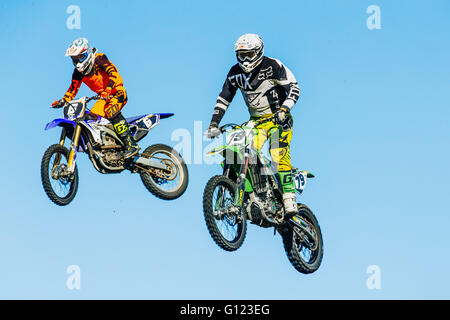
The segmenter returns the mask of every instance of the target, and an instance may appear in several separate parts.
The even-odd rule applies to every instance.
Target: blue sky
[[[0,8],[2,119],[3,150],[0,159],[0,220],[0,299],[420,299],[449,299],[449,180],[450,22],[448,1],[363,1],[212,1],[76,1],[1,1]],[[280,59],[294,72],[301,89],[301,98],[293,110],[295,125],[291,149],[294,165],[316,174],[299,201],[307,204],[317,215],[323,232],[325,251],[322,267],[312,275],[301,275],[288,264],[279,235],[273,237],[273,230],[250,226],[243,248],[231,254],[221,250],[214,244],[205,227],[201,204],[203,189],[209,177],[220,173],[220,166],[201,164],[189,164],[190,182],[187,192],[179,199],[168,203],[149,194],[136,174],[99,175],[84,155],[78,158],[80,185],[75,201],[63,208],[53,205],[45,195],[40,182],[40,159],[48,146],[58,141],[59,131],[44,132],[44,124],[61,115],[47,106],[62,96],[69,85],[73,66],[64,55],[67,45],[77,37],[84,36],[118,66],[130,99],[123,112],[127,116],[153,112],[174,112],[176,116],[163,121],[140,143],[144,147],[154,143],[177,144],[169,138],[175,129],[185,128],[193,134],[194,121],[209,122],[215,101],[230,66],[236,62],[232,44],[241,34],[251,32],[263,36],[266,55]],[[222,123],[244,121],[249,117],[241,96],[237,95]],[[66,289],[66,267],[77,264],[81,271],[81,290]],[[381,30],[368,30],[366,7],[374,4],[381,8]],[[377,264],[381,269],[381,290],[368,290],[366,267]],[[81,30],[69,30],[66,26],[68,5],[81,7]],[[85,86],[78,95],[91,94]]]

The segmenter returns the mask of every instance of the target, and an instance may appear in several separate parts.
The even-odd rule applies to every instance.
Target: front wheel
[[[44,154],[41,163],[41,178],[44,190],[51,201],[58,205],[63,206],[68,205],[75,197],[78,187],[78,173],[76,165],[73,173],[68,173],[67,166],[69,155],[69,150],[63,146],[56,144],[49,147]]]
[[[188,172],[186,164],[178,152],[169,146],[162,144],[155,144],[145,149],[141,156],[157,160],[166,166],[166,170],[156,169],[149,169],[152,171],[142,170],[140,172],[141,179],[147,190],[157,197],[166,200],[172,200],[181,196],[186,190],[188,183]]]
[[[298,204],[298,213],[292,218],[305,227],[301,228],[290,222],[287,227],[286,230],[281,233],[286,254],[290,262],[298,272],[306,274],[315,272],[320,266],[323,255],[323,241],[320,227],[316,218],[310,209],[306,206],[302,204]]]
[[[245,238],[246,232],[246,216],[239,208],[234,206],[235,185],[233,181],[223,175],[219,175],[211,178],[208,182],[205,188],[203,198],[203,206],[205,221],[209,232],[216,244],[226,251],[234,251],[240,248]]]

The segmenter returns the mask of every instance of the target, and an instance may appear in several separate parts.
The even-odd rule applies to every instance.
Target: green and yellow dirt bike
[[[219,128],[222,134],[226,134],[226,144],[210,151],[208,155],[220,154],[225,158],[222,163],[223,174],[212,177],[208,182],[205,188],[203,198],[203,207],[206,224],[209,232],[216,244],[226,251],[234,251],[240,248],[245,238],[248,219],[252,223],[265,228],[274,227],[274,232],[278,232],[282,238],[287,257],[296,270],[305,274],[315,272],[320,266],[323,255],[323,241],[320,227],[316,217],[306,205],[298,203],[298,212],[293,215],[286,215],[283,203],[280,181],[268,158],[252,147],[252,141],[256,131],[255,127],[272,119],[252,120],[242,125],[227,124]],[[311,173],[293,168],[293,177],[295,181],[296,189],[299,194],[303,192],[307,179],[315,176]]]

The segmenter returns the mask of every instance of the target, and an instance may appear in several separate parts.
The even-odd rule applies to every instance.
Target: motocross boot
[[[125,152],[123,156],[124,160],[134,156],[139,152],[140,148],[137,144],[132,135],[128,124],[126,120],[121,113],[120,113],[110,119],[110,120],[113,125],[114,130],[124,144],[125,146]]]
[[[280,180],[282,188],[283,198],[283,202],[285,209],[286,215],[293,215],[298,212],[295,193],[295,186],[292,173],[291,171],[280,171],[278,173]]]
[[[298,211],[296,200],[296,197],[294,192],[283,193],[283,202],[285,209],[286,215],[295,215]]]

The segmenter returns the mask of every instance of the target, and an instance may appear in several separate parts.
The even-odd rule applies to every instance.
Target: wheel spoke
[[[68,179],[59,177],[62,166],[67,166],[64,155],[55,152],[52,156],[49,162],[49,171],[50,183],[55,193],[58,197],[63,198],[67,196],[70,192],[70,188],[72,183],[71,181],[65,181],[62,179]],[[54,179],[53,176],[54,172],[57,176],[57,179]]]
[[[45,152],[41,162],[41,178],[44,189],[45,192],[51,201],[58,205],[63,206],[68,205],[74,198],[78,188],[78,174],[76,165],[75,164],[74,169],[70,174],[67,170],[67,163],[70,152],[67,148],[59,144],[54,144],[48,148]]]
[[[229,209],[233,202],[233,198],[232,194],[226,187],[222,185],[218,185],[213,191],[212,204],[213,212],[220,210],[224,212]],[[231,219],[225,212],[220,219],[215,219],[215,221],[219,231],[226,240],[231,242],[236,240],[239,236],[238,224]]]
[[[314,263],[316,258],[317,258],[317,251],[319,250],[311,250],[305,243],[305,241],[309,241],[309,239],[307,240],[303,240],[302,238],[307,238],[307,235],[301,230],[296,227],[294,228],[298,231],[293,233],[293,238],[295,248],[298,253],[299,257],[307,264],[312,264]],[[303,219],[303,220],[307,221],[309,225],[312,229],[312,232],[315,236],[317,233],[314,226],[308,219],[304,218]],[[302,234],[302,237],[300,237],[297,233]],[[317,241],[317,239],[314,240]]]
[[[159,161],[167,165],[173,163],[170,167],[175,171],[170,177],[175,176],[173,180],[166,179],[152,175],[151,174],[151,178],[155,185],[160,189],[166,192],[173,192],[179,188],[183,181],[183,170],[181,170],[181,164],[176,157],[175,157],[170,153],[162,150],[149,155],[148,157]]]

